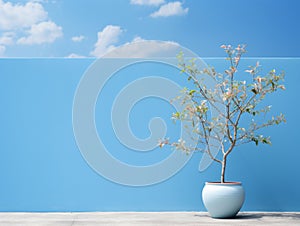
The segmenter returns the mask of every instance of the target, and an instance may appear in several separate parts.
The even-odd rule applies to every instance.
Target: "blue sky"
[[[0,56],[5,57],[100,57],[108,51],[124,44],[141,40],[159,40],[175,42],[192,50],[200,56],[207,57],[222,56],[223,52],[218,48],[222,44],[234,44],[243,43],[248,45],[248,56],[281,57],[300,57],[300,51],[300,16],[299,12],[300,6],[300,0],[253,0],[249,1],[235,0],[106,0],[30,0],[0,0]]]

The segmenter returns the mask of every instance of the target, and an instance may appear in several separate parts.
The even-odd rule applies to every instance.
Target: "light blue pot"
[[[245,193],[241,183],[239,182],[228,183],[224,183],[206,182],[206,183],[202,191],[202,196],[203,202],[205,206],[211,217],[216,218],[234,218],[241,208],[244,202],[245,197]]]

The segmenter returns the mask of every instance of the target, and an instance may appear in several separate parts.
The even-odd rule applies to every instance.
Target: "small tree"
[[[245,45],[238,45],[235,49],[228,45],[222,45],[221,48],[225,50],[230,66],[224,73],[218,73],[212,66],[203,70],[199,70],[196,65],[196,60],[194,59],[186,63],[182,53],[178,55],[179,66],[181,70],[193,84],[194,89],[184,88],[180,96],[175,99],[183,106],[183,111],[173,113],[172,119],[183,121],[189,126],[185,127],[193,140],[197,136],[197,144],[193,147],[189,145],[181,138],[176,142],[171,142],[166,138],[159,141],[159,146],[162,147],[167,144],[189,153],[193,151],[201,151],[208,154],[213,160],[221,165],[221,183],[225,183],[225,175],[227,158],[237,146],[251,142],[254,142],[256,146],[260,143],[267,144],[271,144],[270,137],[265,136],[260,133],[263,128],[279,124],[286,121],[283,114],[267,119],[265,117],[270,110],[272,106],[263,106],[261,103],[267,95],[271,94],[279,89],[286,90],[283,84],[284,72],[277,74],[275,70],[271,70],[267,75],[261,77],[258,63],[243,72],[248,73],[246,78],[238,73],[238,67],[242,56],[245,52]],[[222,157],[214,156],[211,150],[213,140],[219,144],[222,152]],[[214,87],[206,87],[204,76],[214,80]],[[210,117],[210,111],[211,107],[218,111],[218,116],[214,117]],[[263,122],[258,122],[254,120],[257,116],[262,114],[264,115]],[[245,121],[249,122],[245,126]]]

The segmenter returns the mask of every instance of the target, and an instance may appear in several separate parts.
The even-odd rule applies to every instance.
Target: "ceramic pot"
[[[245,197],[245,193],[241,183],[239,182],[228,182],[224,183],[214,182],[206,182],[204,187],[202,191],[202,196],[203,202],[206,208],[210,215],[214,218],[231,218],[235,217],[241,208],[244,202]]]

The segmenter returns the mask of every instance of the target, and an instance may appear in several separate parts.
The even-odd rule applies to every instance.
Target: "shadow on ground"
[[[226,218],[229,219],[235,219],[239,220],[246,219],[259,219],[264,217],[279,218],[287,219],[300,220],[300,213],[286,213],[288,212],[280,213],[276,212],[276,213],[269,212],[259,213],[253,213],[249,212],[251,213],[239,213],[236,217],[232,218]],[[197,214],[194,216],[201,217],[210,217],[209,214],[203,214],[199,215]],[[225,220],[227,219],[222,219]]]

